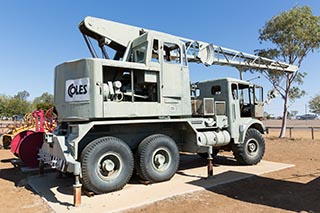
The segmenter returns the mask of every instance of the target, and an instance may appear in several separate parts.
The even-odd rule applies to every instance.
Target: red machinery
[[[41,147],[43,143],[43,136],[44,132],[52,132],[57,125],[57,119],[56,121],[57,116],[53,112],[53,107],[44,113],[44,110],[37,110],[31,113],[35,123],[35,130],[26,130],[19,133],[12,139],[11,144],[11,152],[21,159],[21,160],[26,166],[33,167],[38,167],[39,164],[38,159],[38,152]]]

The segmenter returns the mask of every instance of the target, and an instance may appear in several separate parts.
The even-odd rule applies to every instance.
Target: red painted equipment
[[[24,122],[16,123],[15,124],[10,126],[6,133],[2,135],[2,137],[1,139],[0,137],[0,146],[1,146],[5,149],[10,149],[11,147],[11,143],[14,137],[21,132],[29,130],[34,130],[35,126],[35,122],[31,112],[29,113],[24,116]],[[2,139],[2,141],[1,140]]]
[[[12,139],[11,146],[11,152],[20,158],[25,165],[31,167],[38,167],[39,164],[38,159],[38,152],[41,147],[43,143],[43,136],[44,132],[52,132],[57,125],[56,118],[57,116],[54,114],[52,109],[45,112],[42,110],[37,110],[32,113],[32,116],[35,122],[35,131],[29,130],[24,131],[19,133]]]
[[[14,137],[11,142],[11,152],[18,157],[19,157],[19,146],[22,140],[29,135],[35,132],[31,130],[26,130],[24,131],[23,131],[19,133],[15,136]]]
[[[39,165],[38,156],[38,152],[39,150],[42,146],[43,142],[43,138],[44,132],[34,132],[23,139],[20,144],[19,149],[19,156],[22,162],[26,165],[30,167],[38,167]]]

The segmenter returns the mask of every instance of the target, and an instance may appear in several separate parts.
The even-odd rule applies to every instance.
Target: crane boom
[[[242,70],[249,69],[264,70],[279,71],[291,73],[297,71],[298,67],[293,65],[267,58],[258,56],[227,48],[204,42],[185,38],[143,28],[133,26],[93,17],[87,17],[80,23],[79,28],[86,40],[86,42],[93,57],[97,57],[92,47],[88,41],[88,36],[98,41],[99,47],[102,48],[103,55],[108,58],[103,47],[105,44],[116,51],[115,59],[120,59],[122,55],[124,55],[126,49],[129,43],[141,35],[152,31],[163,35],[175,37],[185,44],[187,53],[187,58],[189,62],[193,62],[202,63],[207,66],[216,65],[222,65],[235,67]]]
[[[288,72],[294,72],[298,70],[297,66],[292,65],[267,58],[258,56],[227,48],[203,42],[195,41],[185,41],[188,55],[188,60],[195,62],[201,62],[207,66],[214,65],[226,65],[236,67],[242,69],[251,69],[279,71]]]

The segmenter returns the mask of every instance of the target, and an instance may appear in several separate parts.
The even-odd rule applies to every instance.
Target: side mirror
[[[279,92],[274,88],[274,89],[268,91],[267,96],[267,101],[266,99],[265,104],[269,104],[271,101],[273,99],[279,96]]]

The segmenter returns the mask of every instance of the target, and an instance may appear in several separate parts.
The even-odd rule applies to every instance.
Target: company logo
[[[68,88],[68,94],[71,98],[75,95],[82,95],[87,94],[87,86],[89,85],[79,85],[71,84]]]
[[[80,78],[82,79],[77,79],[67,80],[66,83],[65,100],[66,102],[83,101],[88,101],[89,99],[89,78]]]

